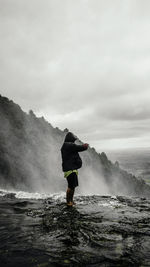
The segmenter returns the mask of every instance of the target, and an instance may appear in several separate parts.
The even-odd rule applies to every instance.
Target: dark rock
[[[118,196],[117,198],[98,196],[79,196],[75,199],[76,203],[76,207],[68,208],[64,202],[52,200],[20,200],[3,197],[0,202],[0,259],[1,267],[6,266],[90,266],[125,267],[129,266],[144,267],[149,266],[150,260],[150,214],[147,208],[150,204],[150,200],[146,199]]]

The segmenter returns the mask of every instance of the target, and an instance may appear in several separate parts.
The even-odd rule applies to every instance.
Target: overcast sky
[[[18,103],[24,111],[33,110],[37,116],[44,116],[52,125],[61,129],[68,128],[76,134],[84,141],[95,147],[98,151],[111,149],[145,147],[150,147],[150,28],[150,0],[0,0],[0,93]]]

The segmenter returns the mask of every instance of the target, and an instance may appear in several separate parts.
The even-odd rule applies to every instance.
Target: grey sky
[[[31,109],[39,116],[43,116],[53,125],[63,129],[67,127],[83,140],[88,142],[98,150],[102,150],[135,147],[150,147],[150,139],[149,135],[150,127],[150,39],[149,31],[150,27],[150,0],[144,0],[29,0],[0,0],[0,68],[1,94],[6,96],[18,103],[26,111]]]

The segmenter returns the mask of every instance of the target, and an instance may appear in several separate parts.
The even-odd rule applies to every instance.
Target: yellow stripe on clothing
[[[64,177],[67,178],[70,174],[74,172],[78,175],[78,170],[71,170],[64,172]]]

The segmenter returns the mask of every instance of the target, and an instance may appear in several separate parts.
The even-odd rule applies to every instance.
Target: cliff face
[[[31,110],[28,114],[22,111],[20,107],[5,97],[0,96],[0,179],[0,187],[6,189],[13,189],[30,191],[51,192],[62,190],[66,187],[65,180],[61,168],[61,160],[60,149],[66,132],[54,127],[43,118],[37,118]],[[81,180],[79,189],[81,193],[96,193],[105,194],[103,193],[115,194],[136,195],[149,197],[150,193],[150,188],[143,180],[139,180],[134,176],[120,169],[118,163],[113,164],[107,157],[105,153],[98,154],[94,148],[89,148],[87,152],[81,154],[83,161],[83,167],[80,171]]]
[[[54,128],[47,122],[42,118],[37,118],[31,110],[28,115],[22,111],[20,107],[11,101],[4,97],[0,97],[0,123],[1,125],[0,134],[0,185],[4,188],[10,188],[12,187],[18,189],[31,191],[46,188],[49,180],[53,177],[55,178],[55,186],[53,184],[53,190],[56,185],[56,189],[57,187],[58,169],[55,170],[55,161],[58,162],[58,158],[53,155],[58,155],[57,151],[58,149],[58,145],[62,139],[60,130]]]

